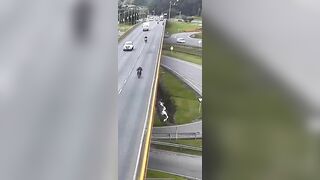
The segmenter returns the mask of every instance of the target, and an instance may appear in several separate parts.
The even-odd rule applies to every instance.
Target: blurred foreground
[[[269,179],[289,180],[296,179],[320,179],[320,153],[319,129],[320,85],[319,79],[320,56],[319,52],[320,24],[318,20],[320,16],[320,3],[313,1],[258,1],[254,0],[234,1],[228,0],[220,1],[204,2],[205,11],[204,58],[204,94],[203,125],[205,137],[204,142],[204,164],[203,175],[204,179],[229,179],[246,180]]]
[[[116,69],[117,63],[116,14],[116,2],[93,0],[88,1],[82,0],[32,0],[26,1],[0,0],[0,7],[0,123],[0,180],[72,180],[117,179],[117,136],[116,101],[117,73]]]

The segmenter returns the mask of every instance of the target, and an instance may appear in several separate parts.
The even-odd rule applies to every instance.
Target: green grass
[[[152,145],[153,148],[164,150],[175,152],[187,154],[193,155],[202,156],[202,152],[194,150],[186,149],[177,147],[173,147],[164,145]]]
[[[162,55],[173,57],[178,59],[186,61],[200,65],[202,65],[202,58],[199,56],[189,54],[185,53],[183,53],[175,51],[172,52],[168,50],[163,50],[162,53]]]
[[[160,120],[159,116],[157,115],[157,111],[154,111],[153,122],[153,126],[155,127],[159,126],[163,126],[164,125]]]
[[[171,174],[159,171],[153,170],[148,169],[147,174],[147,178],[165,178],[163,179],[167,178],[171,180],[187,180],[186,178]]]
[[[175,140],[163,140],[161,141],[172,143],[187,145],[197,147],[202,147],[202,139],[179,139]]]
[[[200,31],[200,30],[197,24],[182,22],[168,21],[166,27],[166,32],[169,32],[167,33],[172,34],[182,32],[189,32]]]
[[[135,25],[127,24],[118,24],[118,30],[121,32],[125,32],[130,29],[130,28],[134,26]]]
[[[162,86],[167,90],[170,95],[176,106],[176,110],[174,118],[175,118],[175,124],[182,124],[189,123],[198,118],[201,116],[201,111],[199,114],[199,103],[196,95],[194,91],[188,86],[174,75],[168,71],[163,68],[160,68],[160,77],[159,81]],[[161,126],[165,125],[156,118],[154,122],[154,126]]]
[[[170,50],[171,46],[173,46],[174,47],[173,52],[179,52],[188,54],[202,57],[202,48],[198,47],[194,47],[180,44],[180,45],[177,44],[165,43],[164,42],[162,50],[163,49],[164,50]]]
[[[230,179],[244,180],[267,179],[295,180],[302,179],[314,180],[319,179],[320,175],[319,169],[320,165],[319,152],[320,152],[319,139],[313,136],[306,131],[304,124],[304,113],[301,113],[301,104],[288,95],[289,91],[280,83],[265,72],[262,66],[253,62],[260,62],[246,56],[241,52],[237,52],[233,47],[227,46],[218,33],[214,36],[206,37],[206,46],[204,46],[204,58],[209,60],[204,63],[205,70],[203,75],[207,78],[206,87],[206,100],[203,104],[203,119],[205,126],[203,127],[206,134],[206,138],[205,145],[208,152],[212,152],[206,159],[208,169],[208,179],[217,179],[217,175],[221,180]]]

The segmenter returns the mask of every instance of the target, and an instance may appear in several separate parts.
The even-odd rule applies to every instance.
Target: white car
[[[176,41],[178,43],[185,43],[186,42],[184,38],[177,38]]]
[[[142,27],[143,29],[143,31],[149,31],[149,22],[144,22],[146,23],[143,23]]]
[[[132,51],[134,48],[133,42],[132,41],[129,41],[125,42],[125,43],[123,47],[123,51]]]

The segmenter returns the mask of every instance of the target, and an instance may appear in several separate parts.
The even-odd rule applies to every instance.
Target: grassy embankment
[[[160,68],[159,86],[161,86],[161,88],[165,89],[168,97],[169,95],[171,102],[172,103],[173,103],[175,107],[174,117],[170,117],[171,120],[170,125],[176,124],[177,125],[182,124],[189,123],[198,118],[201,117],[201,108],[199,113],[199,103],[196,95],[194,91],[183,82],[170,72],[164,69],[165,68]],[[168,123],[164,123],[159,120],[159,117],[156,116],[154,123],[154,126],[163,126],[168,125]]]
[[[167,178],[171,180],[187,180],[186,178],[182,177],[167,173],[159,171],[153,170],[148,169],[147,174],[147,178],[160,178],[158,179],[162,178],[165,179]]]
[[[197,32],[199,31],[200,33],[201,29],[198,25],[198,24],[182,22],[170,21],[168,21],[166,25],[166,32],[170,34],[178,33],[183,32],[193,32],[197,31]]]

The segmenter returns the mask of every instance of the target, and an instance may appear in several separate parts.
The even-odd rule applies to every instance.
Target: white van
[[[150,23],[147,22],[143,23],[142,27],[143,29],[143,31],[149,31],[149,24]]]

